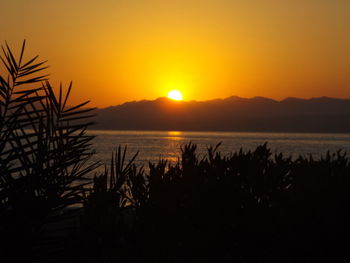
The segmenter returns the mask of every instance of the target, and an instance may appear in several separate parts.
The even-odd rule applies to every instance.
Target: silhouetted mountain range
[[[204,131],[234,131],[279,132],[350,132],[350,100],[322,97],[309,99],[289,98],[279,101],[263,97],[243,98],[234,96],[224,99],[219,99],[200,102],[195,101],[183,102],[173,101],[163,97],[152,101],[147,100],[130,102],[120,105],[96,110],[97,115],[95,129],[141,130],[181,130]]]

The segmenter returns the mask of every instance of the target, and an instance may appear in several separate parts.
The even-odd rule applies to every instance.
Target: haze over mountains
[[[96,110],[96,123],[92,128],[99,129],[136,130],[171,130],[194,131],[239,131],[262,132],[350,132],[350,100],[323,97],[308,99],[289,98],[279,101],[263,97],[243,98],[234,96],[224,99],[219,99],[200,102],[195,101],[183,102],[173,101],[166,98],[159,98],[152,101],[146,100],[134,102],[129,102],[116,106]]]

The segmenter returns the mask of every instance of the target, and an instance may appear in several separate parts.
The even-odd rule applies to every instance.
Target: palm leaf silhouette
[[[83,103],[68,108],[67,103],[72,87],[72,82],[69,86],[67,93],[63,95],[62,84],[59,89],[59,97],[55,94],[45,72],[46,62],[38,62],[38,55],[24,62],[25,40],[17,60],[7,43],[2,48],[3,55],[0,57],[7,76],[0,76],[0,216],[1,223],[0,231],[5,233],[14,238],[35,241],[46,224],[63,219],[67,207],[82,202],[85,186],[92,181],[85,176],[100,164],[89,161],[93,152],[90,148],[93,136],[87,135],[86,129],[92,122],[90,121],[92,109],[83,108],[88,102]]]

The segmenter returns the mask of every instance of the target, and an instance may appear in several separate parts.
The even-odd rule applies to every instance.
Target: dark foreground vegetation
[[[129,159],[125,150],[119,147],[112,156],[111,162],[104,174],[95,174],[94,169],[100,164],[91,162],[91,137],[85,134],[89,124],[90,110],[82,108],[85,104],[67,107],[68,93],[64,96],[61,88],[57,97],[45,76],[37,75],[45,66],[32,60],[23,61],[23,49],[17,60],[9,48],[5,46],[2,60],[9,77],[0,77],[0,262],[85,262],[319,262],[323,261],[348,262],[350,258],[348,254],[350,183],[350,159],[343,153],[327,154],[322,158],[315,160],[310,156],[294,160],[281,154],[273,155],[265,144],[258,147],[253,151],[239,151],[223,157],[217,147],[208,149],[207,157],[200,159],[196,158],[196,145],[183,145],[181,159],[175,164],[169,164],[164,160],[149,165],[149,170],[134,166],[135,155]]]

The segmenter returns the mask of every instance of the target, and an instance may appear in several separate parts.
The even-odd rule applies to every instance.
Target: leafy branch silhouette
[[[48,67],[45,61],[38,61],[38,55],[25,61],[25,48],[26,44],[24,40],[19,57],[17,59],[7,43],[1,48],[3,53],[0,57],[5,73],[0,76],[0,221],[0,231],[15,243],[22,242],[35,242],[41,236],[45,225],[62,220],[68,213],[66,207],[83,202],[84,187],[92,182],[85,176],[100,164],[89,160],[93,153],[90,147],[93,136],[87,135],[86,130],[91,124],[92,108],[84,108],[88,101],[68,108],[67,104],[72,87],[71,82],[65,95],[61,84],[59,88],[59,96],[55,94],[53,88],[48,80],[48,75],[45,71]]]

